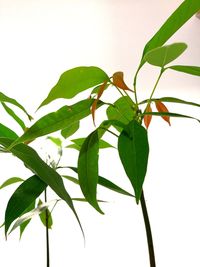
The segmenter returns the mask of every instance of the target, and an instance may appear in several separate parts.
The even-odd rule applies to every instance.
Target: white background
[[[0,91],[20,101],[36,119],[64,104],[72,104],[72,100],[58,100],[34,114],[36,109],[57,81],[61,73],[70,68],[83,65],[92,65],[101,67],[110,75],[119,70],[124,72],[126,82],[130,87],[145,44],[173,11],[183,1],[175,0],[75,0],[71,1],[67,0],[0,0]],[[171,119],[171,128],[159,118],[154,118],[149,129],[150,153],[149,166],[144,187],[154,239],[157,267],[200,266],[200,211],[199,140],[200,128],[196,121],[184,119]],[[100,215],[86,203],[75,203],[75,204],[86,234],[86,245],[85,249],[79,227],[72,213],[64,203],[59,203],[54,212],[54,225],[50,235],[51,245],[51,267],[72,267],[133,266],[144,267],[148,266],[148,254],[141,207],[136,205],[133,199],[99,188],[99,197],[110,202],[101,206],[106,215]],[[0,266],[45,267],[45,229],[37,218],[30,223],[20,243],[17,230],[9,236],[8,241],[4,241],[3,228],[0,233]],[[168,71],[161,80],[155,96],[172,96],[193,101],[200,102],[200,78]],[[200,21],[194,16],[168,43],[182,41],[188,44],[188,50],[176,62],[177,64],[200,65]],[[128,190],[133,191],[120,164],[117,152],[113,149],[100,151],[100,173]],[[1,168],[0,183],[13,176],[27,178],[31,175],[18,160],[8,155],[1,155]],[[140,100],[148,96],[158,73],[158,69],[147,65],[139,76],[138,91]],[[0,192],[0,224],[3,220],[5,207],[10,195],[17,186],[13,186]],[[199,117],[199,108],[191,108],[181,105],[168,105],[171,112],[178,112]],[[82,122],[81,131],[72,138],[85,136],[94,128],[90,117]],[[64,165],[76,164],[78,153],[72,150],[66,150],[62,161]],[[34,146],[43,156],[49,149],[50,143],[41,138]],[[66,182],[66,187],[72,197],[81,196],[80,190],[73,184]],[[1,122],[11,126],[21,135],[19,127],[5,116],[1,108]],[[118,96],[116,92],[108,91],[104,97],[110,101]],[[105,116],[104,109],[97,111],[97,122]],[[109,141],[116,145],[116,139],[107,135]],[[86,92],[77,97],[76,100],[89,94]]]

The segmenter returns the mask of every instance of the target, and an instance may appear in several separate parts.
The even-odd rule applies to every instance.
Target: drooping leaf
[[[71,106],[65,106],[55,112],[52,112],[48,114],[41,118],[32,125],[20,138],[15,141],[12,145],[13,146],[22,142],[25,142],[51,133],[65,128],[89,115],[90,115],[90,109],[91,105],[93,102],[93,100],[87,99],[88,100],[83,100]],[[99,107],[101,104],[101,102],[99,102]]]
[[[159,101],[166,102],[176,103],[190,105],[200,107],[200,104],[196,103],[183,100],[178,98],[170,97],[164,97],[160,98],[155,98],[151,99],[151,102]],[[138,104],[144,104],[148,102],[149,100],[147,99],[143,101]]]
[[[46,209],[39,214],[40,219],[43,225],[46,227],[48,221],[48,229],[51,229],[53,224],[53,221],[51,213],[48,208]],[[38,206],[40,206],[44,203],[40,200],[39,199]]]
[[[145,60],[144,59],[145,54],[151,50],[161,46],[171,37],[172,37],[174,33],[178,30],[196,13],[200,10],[200,1],[198,0],[186,0],[182,2],[182,3],[173,13],[156,33],[145,46],[143,53],[142,60],[141,64],[144,64]]]
[[[59,138],[51,136],[48,136],[47,139],[51,141],[57,146],[60,148],[62,145],[62,140]]]
[[[152,115],[145,115],[144,118],[144,123],[146,128],[148,129],[148,128],[150,124],[152,119]],[[149,103],[146,108],[146,112],[152,112],[151,106]]]
[[[9,234],[13,231],[18,227],[24,223],[28,221],[34,217],[41,214],[43,212],[51,205],[57,201],[58,200],[51,200],[53,201],[46,202],[40,205],[36,208],[31,211],[29,211],[29,212],[22,215],[18,218],[10,231]]]
[[[169,112],[166,106],[160,101],[155,101],[155,104],[158,111],[159,112],[169,113]],[[170,122],[170,117],[166,115],[163,115],[162,118],[170,125],[171,125]],[[150,112],[152,111],[148,111],[146,112]]]
[[[185,43],[173,43],[173,44],[155,48],[147,53],[146,54],[144,58],[148,63],[163,68],[163,67],[177,58],[186,50],[187,46]]]
[[[116,192],[121,194],[133,197],[133,195],[120,187],[114,183],[107,179],[101,176],[99,176],[98,180],[98,184],[108,189]],[[76,184],[79,184],[79,180],[76,178],[70,176],[66,176],[64,175],[63,177],[71,181]],[[77,168],[73,167],[68,167],[77,173],[78,172]]]
[[[200,76],[200,67],[198,66],[192,66],[176,65],[174,66],[169,66],[168,69],[170,69],[181,72],[186,73],[191,75]]]
[[[29,120],[32,120],[32,118],[21,104],[20,104],[14,99],[7,96],[1,92],[0,93],[0,102],[5,102],[10,103],[18,107],[19,108],[28,116]]]
[[[133,106],[132,106],[133,104],[127,96],[119,98],[116,102],[115,102],[113,106],[109,106],[106,111],[108,119],[111,120],[118,120],[118,121],[123,123],[124,124],[128,124],[133,118],[135,114],[135,112]],[[114,126],[120,133],[121,129],[121,128],[117,126]]]
[[[0,189],[2,189],[8,186],[18,182],[23,182],[24,180],[18,177],[13,177],[8,179],[3,183],[2,184],[0,187]]]
[[[108,76],[104,71],[97,67],[77,67],[72,69],[71,69],[63,73],[60,78],[56,85],[52,88],[48,96],[47,97],[42,103],[39,108],[50,103],[52,101],[59,98],[68,98],[66,99],[72,98],[79,93],[85,90],[95,86],[105,81],[109,81],[109,77]]]
[[[21,239],[24,232],[31,220],[31,219],[28,220],[24,222],[25,223],[20,224],[20,239]],[[35,207],[35,201],[22,213],[23,214],[24,214],[34,209]]]
[[[10,108],[3,102],[1,102],[2,105],[7,113],[17,122],[22,129],[23,130],[27,129],[26,128],[26,127],[23,121],[16,115],[14,111]]]
[[[67,148],[72,148],[76,149],[80,151],[81,147],[84,142],[86,138],[79,138],[71,140],[75,145],[76,146],[70,145],[68,145]],[[100,139],[99,142],[99,149],[109,148],[113,148],[113,146],[106,141],[102,139]]]
[[[12,130],[6,126],[0,123],[0,137],[6,137],[10,139],[13,139],[14,140],[18,138],[18,135]]]
[[[127,90],[132,92],[132,90],[125,84],[124,80],[124,76],[123,72],[115,72],[113,75],[113,84],[117,87],[123,90]]]
[[[99,145],[99,141],[98,132],[94,131],[86,138],[81,147],[78,160],[78,173],[79,181],[82,192],[84,196],[91,205],[99,212],[103,214],[103,213],[100,208],[97,201],[97,195],[98,173],[98,161]]]
[[[149,149],[147,134],[147,132],[144,127],[143,127],[136,121],[134,120],[129,123],[121,133],[119,137],[118,143],[118,147],[119,155],[125,171],[132,185],[135,192],[136,202],[138,203],[140,199],[142,188],[146,173],[147,169]]]
[[[62,178],[54,169],[49,166],[42,160],[34,149],[24,144],[19,144],[14,147],[10,149],[13,155],[14,155],[24,162],[27,168],[28,168],[34,173],[45,183],[50,186],[55,193],[62,199],[66,202],[73,212],[79,224],[82,231],[84,237],[84,235],[83,230],[79,219],[72,202],[71,198],[65,188],[63,182]],[[11,145],[12,141],[12,140],[5,138],[0,138],[0,144],[7,148]]]
[[[38,176],[34,175],[28,179],[23,182],[15,191],[12,195],[8,202],[5,213],[5,233],[6,235],[9,228],[13,221],[23,214],[23,213],[35,200],[44,190],[47,186]]]
[[[80,123],[78,122],[80,121],[77,121],[71,124],[67,127],[62,130],[61,129],[61,134],[65,139],[69,137],[75,133],[79,128]]]

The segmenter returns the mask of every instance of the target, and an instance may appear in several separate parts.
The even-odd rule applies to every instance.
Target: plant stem
[[[150,267],[156,267],[155,257],[154,252],[153,240],[152,236],[150,223],[149,219],[146,205],[144,196],[144,192],[142,191],[140,202],[141,202],[142,211],[145,225],[146,231],[147,240],[148,244],[149,256],[150,263]]]
[[[45,266],[50,267],[50,253],[49,240],[49,236],[48,221],[48,209],[46,209],[45,212],[46,224],[46,228],[45,226],[46,230],[46,261],[47,265]],[[45,188],[44,194],[45,198],[45,202],[47,202],[47,191]]]

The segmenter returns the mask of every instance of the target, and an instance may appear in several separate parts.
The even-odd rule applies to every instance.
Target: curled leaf
[[[144,123],[146,128],[148,129],[149,126],[152,119],[152,115],[150,113],[149,115],[145,115],[144,118]],[[152,112],[151,106],[149,103],[146,108],[146,112]]]
[[[158,111],[159,112],[167,112],[168,113],[169,112],[166,106],[160,101],[156,101],[155,104]],[[168,121],[168,123],[171,127],[170,121],[170,117],[166,115],[163,115],[162,117],[167,123]]]
[[[113,75],[113,84],[123,90],[127,90],[133,92],[125,83],[123,77],[123,75],[124,77],[123,72],[115,72]]]

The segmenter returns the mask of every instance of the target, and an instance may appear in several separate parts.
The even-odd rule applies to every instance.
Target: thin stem
[[[144,220],[146,231],[147,240],[148,244],[149,256],[150,263],[150,267],[156,267],[155,257],[154,252],[153,238],[152,237],[151,228],[149,219],[146,205],[144,196],[144,192],[142,191],[141,197],[140,199],[142,210]]]
[[[137,106],[138,106],[137,91],[136,85],[137,83],[137,77],[140,70],[142,66],[140,64],[135,74],[134,79],[133,85],[134,89],[135,101]]]
[[[46,261],[47,265],[45,266],[50,267],[50,251],[49,240],[49,236],[48,221],[48,209],[46,209],[45,212],[46,224],[45,222],[46,226],[45,229],[46,227]],[[47,202],[47,192],[46,188],[44,192],[45,202]]]
[[[103,129],[110,133],[118,138],[119,136],[112,131],[104,127],[100,127],[98,128]]]
[[[158,77],[154,86],[151,94],[149,100],[149,104],[151,100],[155,91],[155,89],[156,89],[161,77],[163,73],[163,68],[162,68]]]

